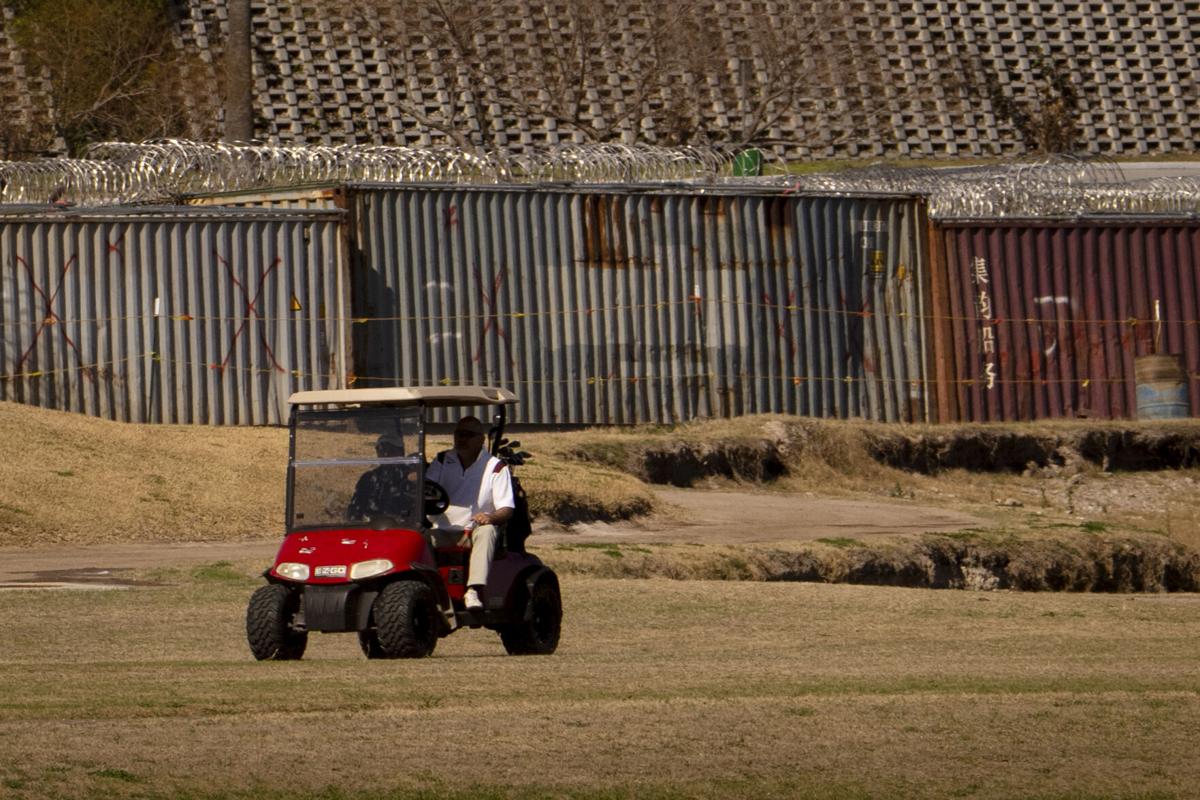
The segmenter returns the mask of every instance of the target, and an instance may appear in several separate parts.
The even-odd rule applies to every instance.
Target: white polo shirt
[[[510,470],[501,460],[482,450],[470,467],[464,470],[456,452],[450,449],[430,464],[426,472],[426,478],[440,484],[449,495],[450,505],[444,513],[432,518],[433,525],[440,529],[464,529],[476,513],[515,507]]]

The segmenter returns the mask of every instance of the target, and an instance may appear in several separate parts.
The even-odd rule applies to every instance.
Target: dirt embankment
[[[868,452],[879,462],[901,469],[931,474],[957,469],[981,472],[1025,472],[1035,469],[1071,468],[1085,465],[1108,471],[1140,471],[1192,469],[1200,465],[1200,427],[1191,424],[1165,423],[1140,428],[1069,429],[1050,432],[1011,431],[982,426],[955,429],[948,432],[930,431],[913,434],[875,430],[865,435]]]
[[[847,474],[871,472],[867,461],[906,472],[933,475],[955,470],[983,473],[1021,473],[1089,468],[1110,472],[1194,469],[1200,465],[1200,424],[1185,422],[1142,423],[1132,427],[1110,422],[1088,424],[1071,422],[1019,426],[975,425],[955,427],[880,425],[766,418],[756,436],[745,430],[726,436],[707,430],[707,436],[657,435],[621,448],[575,447],[566,453],[572,458],[609,464],[637,475],[648,483],[687,487],[714,478],[760,484],[803,473],[816,463]]]
[[[842,582],[946,588],[1094,591],[1200,591],[1200,425],[1193,423],[1055,423],[1018,426],[891,426],[761,417],[754,429],[740,423],[722,434],[694,427],[616,446],[572,449],[571,458],[603,460],[658,486],[740,488],[752,491],[739,501],[725,496],[718,506],[707,504],[666,538],[673,542],[742,543],[750,547],[741,552],[696,555],[626,552],[579,568],[604,574]],[[755,492],[772,487],[790,509],[794,534],[768,538],[804,544],[784,549],[767,547],[762,534],[787,523],[759,519]],[[872,515],[840,531],[822,520],[827,511],[813,495],[843,496],[857,511],[875,505]],[[613,546],[664,541],[651,526],[643,526],[644,535],[592,526],[585,533]],[[688,498],[660,489],[657,494],[669,504],[687,507]]]
[[[536,457],[520,470],[544,541],[564,568],[602,574],[783,580],[811,580],[949,587],[1141,591],[1188,590],[1200,579],[1200,422],[1122,424],[1072,421],[1015,426],[911,426],[773,416],[639,428],[524,434],[525,445]],[[0,548],[10,553],[56,545],[66,549],[131,543],[166,546],[198,542],[276,541],[282,527],[285,430],[126,425],[0,402]]]

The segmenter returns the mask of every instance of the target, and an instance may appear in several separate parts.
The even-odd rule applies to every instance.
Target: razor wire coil
[[[1200,213],[1200,179],[1193,177],[1163,178],[1129,181],[1118,163],[1109,159],[1090,159],[1061,155],[1030,162],[976,167],[928,168],[902,168],[882,166],[794,178],[796,190],[833,193],[888,192],[925,195],[929,200],[930,217],[943,219],[1071,217],[1098,215],[1144,216],[1165,215],[1192,215]]]
[[[939,219],[1068,217],[1090,215],[1200,215],[1200,177],[1180,177],[1130,181],[1114,160],[1059,155],[1034,161],[984,166],[936,168],[881,165],[829,173],[743,177],[732,175],[740,149],[721,145],[670,147],[640,144],[567,144],[525,153],[480,152],[447,146],[421,147],[371,145],[291,146],[168,139],[143,143],[107,142],[91,146],[87,158],[13,162],[0,160],[0,203],[102,206],[172,202],[182,196],[268,190],[323,183],[441,183],[465,185],[530,184],[645,184],[691,182],[827,194],[889,193],[927,196],[930,216]]]
[[[183,195],[275,189],[306,184],[347,182],[486,184],[563,182],[572,183],[636,183],[716,179],[729,170],[737,152],[732,148],[690,146],[679,148],[624,144],[564,145],[523,155],[478,152],[448,146],[416,147],[371,145],[297,146],[191,141],[172,139],[142,143],[106,142],[91,146],[86,159],[62,158],[23,162],[0,161],[0,203],[69,203],[73,205],[94,206],[168,202]]]

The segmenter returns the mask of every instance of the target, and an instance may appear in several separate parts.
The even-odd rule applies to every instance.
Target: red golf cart
[[[263,574],[268,583],[252,594],[247,611],[246,628],[251,651],[258,660],[291,660],[303,657],[309,632],[355,632],[367,658],[416,658],[431,655],[439,639],[463,627],[496,630],[509,654],[552,654],[559,641],[562,610],[557,575],[523,547],[529,517],[514,475],[518,510],[501,534],[485,590],[483,611],[468,611],[463,604],[469,553],[460,532],[433,530],[428,520],[446,509],[449,500],[443,488],[425,479],[425,428],[428,409],[448,407],[493,407],[493,423],[488,435],[487,450],[515,466],[528,454],[515,451],[519,444],[503,438],[507,406],[518,401],[513,392],[493,387],[440,386],[298,392],[290,397],[290,445],[286,490],[286,535],[273,566]],[[377,499],[364,501],[364,487],[369,487]]]

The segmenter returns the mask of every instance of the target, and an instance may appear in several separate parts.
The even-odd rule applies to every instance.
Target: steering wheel
[[[434,516],[443,513],[450,505],[449,495],[441,485],[427,478],[424,482],[423,492],[424,510],[426,516]]]
[[[376,530],[390,530],[407,527],[401,520],[392,514],[382,513],[368,514],[364,521],[369,529]]]

